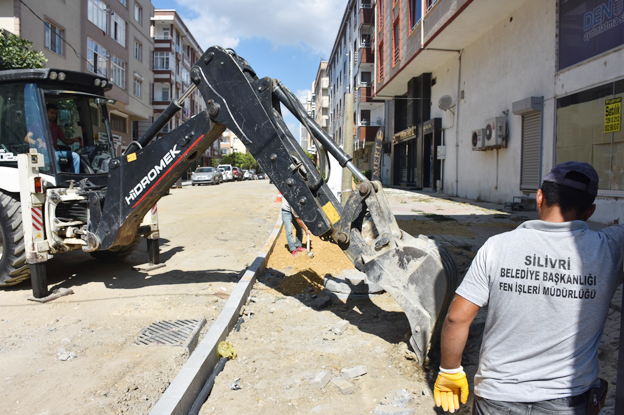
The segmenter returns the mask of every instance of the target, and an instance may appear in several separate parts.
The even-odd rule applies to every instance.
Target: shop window
[[[621,127],[621,106],[624,95],[624,80],[622,80],[577,93],[557,100],[556,152],[555,157],[556,163],[572,160],[590,163],[599,174],[599,190],[624,190],[624,132]]]

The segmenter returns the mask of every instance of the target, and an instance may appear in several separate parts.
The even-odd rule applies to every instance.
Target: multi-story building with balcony
[[[624,194],[624,132],[621,126],[621,100],[624,93],[624,25],[624,8],[619,0],[570,0],[563,2],[533,0],[511,1],[487,0],[377,0],[375,39],[376,61],[374,97],[386,100],[386,134],[392,141],[392,184],[432,189],[453,195],[494,202],[522,201],[533,197],[545,174],[555,164],[570,160],[588,161],[597,169],[600,179],[595,220],[605,223],[613,222],[624,216],[624,206],[618,201]]]
[[[42,51],[48,60],[46,67],[96,73],[107,76],[115,86],[106,94],[117,102],[108,106],[114,142],[118,153],[124,150],[133,138],[137,138],[151,122],[153,112],[149,95],[149,89],[153,79],[150,64],[150,54],[152,47],[148,20],[154,11],[150,0],[67,0],[63,1],[33,1],[26,4],[18,1],[0,1],[0,27],[32,42],[34,49]]]
[[[220,139],[220,158],[227,155],[237,153],[246,154],[247,150],[245,146],[242,142],[231,130],[227,129],[222,135]]]
[[[327,75],[327,61],[321,60],[313,86],[313,93],[315,97],[315,116],[314,118],[317,123],[324,131],[329,132],[329,78]]]
[[[155,117],[159,116],[172,100],[178,98],[191,86],[190,73],[192,67],[203,51],[175,10],[169,9],[156,9],[151,20],[151,33],[154,43],[153,61],[154,83],[152,89],[152,99]],[[200,92],[196,89],[183,104],[184,108],[179,112],[161,132],[162,135],[179,126],[198,113],[205,110],[206,106]],[[220,157],[219,145],[221,140],[216,140],[212,146],[206,151],[200,164],[211,166],[213,159]]]
[[[310,91],[307,92],[305,97],[302,97],[301,102],[306,111],[311,118],[315,119],[315,113],[316,97],[314,93],[315,87],[314,83],[313,83]],[[312,146],[312,138],[304,125],[300,123],[299,145],[306,151],[310,151]]]
[[[372,96],[372,78],[374,70],[374,58],[372,44],[375,20],[371,0],[350,0],[347,4],[334,46],[328,60],[327,69],[329,80],[329,94],[330,100],[329,117],[330,133],[338,144],[343,145],[345,134],[353,134],[353,146],[354,162],[361,170],[368,170],[372,164],[374,140],[378,130],[384,125],[384,110],[383,101],[379,101]],[[353,131],[346,131],[347,126],[352,119]],[[353,107],[353,113],[345,112],[346,107]]]

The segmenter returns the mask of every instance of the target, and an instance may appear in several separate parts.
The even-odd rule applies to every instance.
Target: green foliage
[[[43,53],[32,49],[32,42],[26,39],[23,39],[5,30],[0,30],[0,70],[21,69],[33,69],[44,68],[47,61]]]
[[[308,153],[310,152],[305,151],[306,156],[314,163],[316,164],[316,154]]]
[[[215,158],[216,159],[212,159],[212,167],[218,167],[218,165],[223,164],[220,160]]]
[[[249,153],[232,153],[234,154],[229,154],[223,157],[220,164],[230,164],[241,168],[246,170],[250,169],[254,169],[258,170],[259,166],[253,156]]]
[[[222,159],[220,164],[234,164],[234,155],[232,154],[226,154]]]

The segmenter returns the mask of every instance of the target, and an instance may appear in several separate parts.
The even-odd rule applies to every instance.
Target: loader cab
[[[17,155],[35,149],[44,156],[44,165],[39,172],[47,176],[54,185],[65,186],[72,180],[77,181],[87,177],[95,186],[105,186],[110,159],[115,155],[106,105],[110,101],[103,95],[110,87],[106,79],[98,76],[79,72],[41,69],[28,70],[0,71],[0,172],[5,168],[17,168]]]

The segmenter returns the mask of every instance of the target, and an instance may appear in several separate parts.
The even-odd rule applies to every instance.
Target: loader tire
[[[26,260],[22,223],[21,202],[9,194],[0,191],[0,286],[5,286],[14,285],[30,278],[30,267]]]
[[[106,263],[114,262],[118,262],[122,261],[128,257],[131,253],[135,251],[139,244],[141,240],[140,235],[137,235],[131,244],[117,249],[111,250],[106,250],[91,252],[90,255],[100,261]]]

